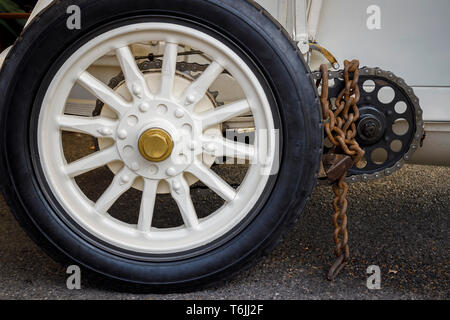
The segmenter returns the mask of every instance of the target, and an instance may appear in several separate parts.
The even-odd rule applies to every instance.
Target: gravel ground
[[[233,299],[449,299],[449,248],[450,168],[409,165],[391,177],[366,184],[351,185],[349,224],[351,253],[352,257],[349,266],[344,269],[337,280],[332,283],[325,280],[327,269],[333,261],[331,214],[331,187],[317,187],[303,215],[289,232],[283,242],[270,254],[249,270],[240,274],[232,280],[212,289],[184,294],[157,295],[149,294],[140,295],[114,292],[103,289],[93,280],[82,278],[82,289],[70,291],[66,287],[66,269],[49,258],[30,240],[18,225],[0,196],[0,298],[5,299]],[[382,273],[381,290],[369,290],[366,286],[367,275],[366,270],[369,265],[379,265]],[[131,198],[122,200],[126,203],[132,202]],[[208,198],[208,194],[200,198]]]

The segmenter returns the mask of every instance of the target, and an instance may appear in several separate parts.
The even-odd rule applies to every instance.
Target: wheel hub
[[[364,145],[369,145],[373,144],[377,142],[382,138],[385,133],[386,129],[386,119],[385,115],[376,108],[372,106],[363,106],[359,108],[360,112],[360,119],[357,124],[358,138],[359,142]]]
[[[138,175],[148,179],[157,180],[166,179],[182,173],[193,161],[193,152],[189,147],[195,139],[197,128],[194,121],[187,111],[180,118],[177,112],[182,106],[172,101],[155,99],[149,99],[144,102],[137,103],[123,118],[118,125],[116,146],[121,159],[125,165]],[[148,106],[143,112],[139,106],[144,103]]]
[[[171,155],[173,148],[173,141],[169,133],[162,129],[154,128],[155,129],[150,129],[144,132],[139,139],[138,146],[139,144],[139,150],[142,156],[146,159],[153,162],[161,162],[167,159]]]
[[[184,171],[193,160],[192,144],[194,143],[197,127],[189,112],[175,99],[171,100],[147,97],[146,99],[136,102],[129,112],[123,115],[115,134],[118,138],[115,143],[123,163],[143,178],[155,180],[167,179]],[[175,80],[174,91],[174,96],[180,96],[193,80],[177,75]],[[159,85],[160,77],[158,73],[151,72],[143,74],[150,87],[155,87]],[[211,99],[204,99],[196,107],[196,112],[203,112],[214,109],[214,105]],[[130,101],[132,97],[129,94],[124,82],[120,85],[112,89]],[[160,132],[166,132],[170,138],[160,139],[153,134],[147,137],[146,132],[155,129],[159,129],[158,136],[166,136]],[[113,162],[107,165],[115,175],[120,171],[121,167],[120,163]],[[215,156],[203,155],[202,159],[207,166],[211,166],[215,160]],[[100,115],[112,118],[115,114],[107,107],[102,109]],[[107,140],[100,138],[98,142],[100,150],[110,146]],[[165,145],[169,145],[170,152],[166,155],[155,146],[159,142],[165,150]],[[221,135],[220,125],[208,131],[210,135]],[[193,175],[187,174],[186,178],[190,186],[198,181]],[[158,187],[158,193],[168,193],[169,189],[164,183]],[[142,191],[143,187],[141,180],[137,180],[133,187]],[[170,141],[172,141],[172,146],[170,149]],[[143,145],[148,145],[144,150]]]

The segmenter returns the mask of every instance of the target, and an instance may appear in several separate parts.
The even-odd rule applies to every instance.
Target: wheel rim
[[[170,23],[141,23],[112,30],[93,39],[84,45],[64,63],[52,81],[43,100],[38,125],[38,147],[43,171],[48,184],[59,203],[74,221],[90,234],[116,247],[137,252],[153,254],[170,254],[194,249],[212,242],[224,235],[244,220],[261,196],[276,164],[277,144],[272,112],[266,95],[256,76],[240,57],[221,42],[195,29]],[[175,96],[173,90],[176,74],[177,50],[181,44],[199,49],[213,59],[210,65],[180,96]],[[151,88],[136,63],[129,45],[148,41],[159,41],[165,44],[160,88]],[[210,86],[224,70],[233,76],[245,93],[246,99],[232,102],[220,108],[201,113],[196,112],[196,107],[204,97]],[[101,117],[88,118],[65,115],[64,110],[67,99],[75,83],[80,84],[115,112],[116,119]],[[67,163],[61,141],[61,131],[82,132],[99,139],[108,138],[114,140],[114,144],[77,161]],[[96,60],[111,51],[115,52],[125,78],[125,84],[132,98],[127,100],[86,71]],[[88,199],[78,186],[74,177],[119,160],[124,165],[116,173],[112,183],[95,203]],[[171,195],[177,204],[184,222],[183,227],[158,229],[151,226],[156,193],[162,180],[169,185]],[[206,154],[216,157],[229,156],[251,160],[251,164],[239,189],[234,189],[199,159]],[[255,129],[255,142],[252,146],[236,143],[208,132],[209,129],[231,118],[249,112],[253,114]],[[143,180],[143,193],[139,218],[136,224],[127,224],[110,216],[108,210],[120,196],[134,185],[138,179]],[[186,173],[192,174],[225,200],[225,205],[204,219],[198,218],[190,196],[190,189]],[[138,146],[144,134],[152,130],[165,131],[173,144],[173,150],[168,158],[160,161],[149,161]]]

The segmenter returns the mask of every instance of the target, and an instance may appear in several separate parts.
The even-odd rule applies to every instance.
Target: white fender
[[[9,52],[11,48],[11,46],[7,48],[2,52],[0,54],[0,70],[2,66],[6,57]]]

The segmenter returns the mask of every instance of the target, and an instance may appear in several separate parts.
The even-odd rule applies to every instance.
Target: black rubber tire
[[[137,0],[133,1],[113,0],[90,0],[66,1],[57,1],[36,17],[23,33],[9,54],[0,73],[0,91],[2,95],[0,102],[0,141],[1,189],[14,215],[33,240],[37,243],[52,257],[65,264],[77,264],[105,277],[118,289],[146,291],[176,291],[195,290],[228,278],[240,270],[249,266],[275,246],[289,227],[293,225],[304,207],[316,183],[322,149],[322,125],[317,93],[308,68],[295,45],[280,25],[265,11],[253,2],[241,0]],[[152,257],[128,256],[105,248],[102,244],[82,236],[73,221],[65,218],[67,214],[55,202],[39,167],[39,156],[36,146],[36,123],[44,93],[52,77],[67,57],[91,37],[117,26],[138,21],[154,21],[163,19],[190,25],[221,39],[247,61],[258,76],[269,97],[281,134],[281,163],[279,173],[272,177],[268,188],[253,211],[252,218],[219,244],[192,255],[165,261]],[[75,3],[82,9],[82,30],[66,29],[67,7]]]

